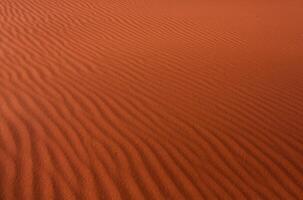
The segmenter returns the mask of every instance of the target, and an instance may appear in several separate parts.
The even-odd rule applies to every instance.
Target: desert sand
[[[149,1],[129,0],[1,0],[0,5],[0,200],[63,199],[172,199],[303,199],[303,1],[230,0]]]

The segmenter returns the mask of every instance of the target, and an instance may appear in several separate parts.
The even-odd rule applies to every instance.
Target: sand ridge
[[[302,71],[303,57],[303,18],[301,1],[276,2],[246,1],[175,1],[65,0],[60,1],[38,0],[2,0],[0,4],[0,199],[255,199],[300,199],[303,195],[303,75]]]

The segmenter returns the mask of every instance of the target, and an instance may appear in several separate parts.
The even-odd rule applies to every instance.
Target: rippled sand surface
[[[130,0],[1,0],[0,5],[0,200],[63,199],[158,199],[303,199],[303,1],[257,1],[163,0],[148,1]]]

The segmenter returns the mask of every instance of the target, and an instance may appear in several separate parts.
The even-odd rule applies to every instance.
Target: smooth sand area
[[[285,0],[270,1],[262,0],[198,0],[149,0],[0,0],[0,200],[41,200],[147,199],[164,200],[195,199],[303,199],[303,1]]]

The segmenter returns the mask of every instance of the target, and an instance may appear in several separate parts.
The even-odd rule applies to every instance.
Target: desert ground
[[[303,199],[303,1],[289,0],[242,0],[179,0],[149,0],[0,0],[0,200],[38,200],[150,199],[160,200],[199,199]]]

